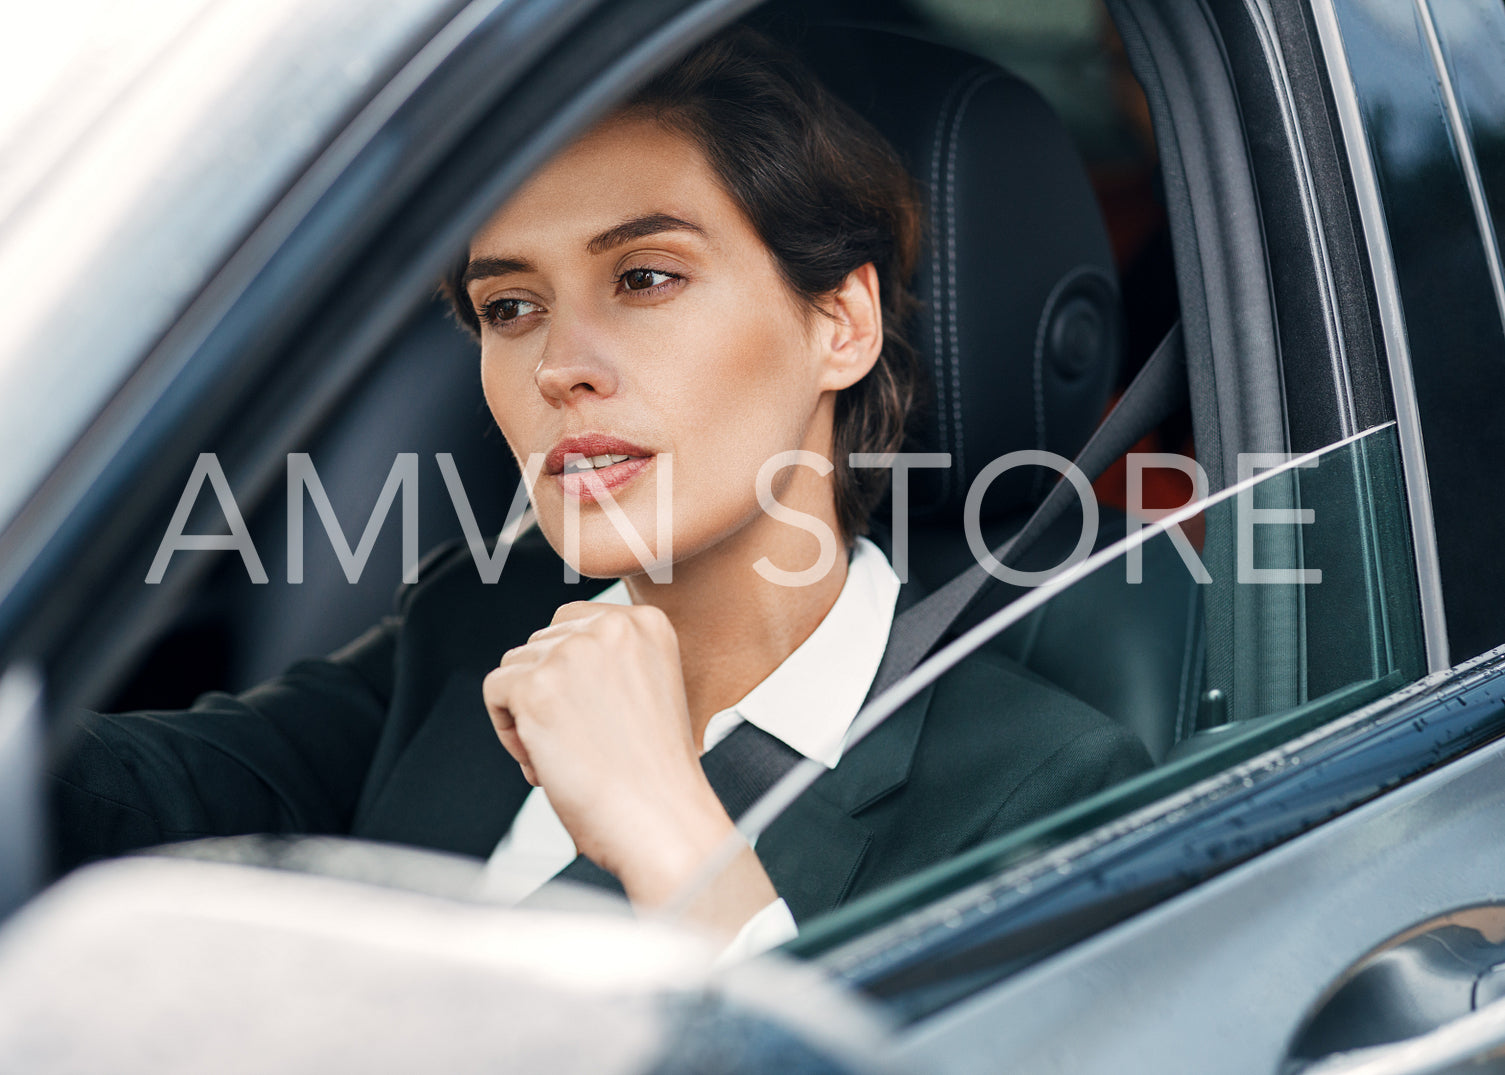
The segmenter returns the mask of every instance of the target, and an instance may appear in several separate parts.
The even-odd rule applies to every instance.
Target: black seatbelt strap
[[[803,755],[774,736],[745,720],[701,758],[701,764],[710,785],[730,817],[736,820],[802,759]],[[589,885],[619,893],[624,892],[618,879],[583,855],[579,855],[540,888],[539,892],[560,881]]]
[[[1178,320],[1073,461],[1093,482],[1117,459],[1184,404],[1187,398],[1184,337]],[[886,650],[868,697],[869,701],[907,676],[931,651],[996,579],[981,563],[973,566],[895,617]],[[996,561],[1010,567],[1069,506],[1077,494],[1069,481],[1061,480],[1052,489],[1018,532],[992,552]]]

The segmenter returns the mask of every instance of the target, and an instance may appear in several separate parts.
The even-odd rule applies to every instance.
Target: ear
[[[820,387],[824,390],[841,390],[857,382],[871,370],[881,352],[884,339],[878,277],[874,266],[870,261],[851,272],[823,306],[828,318],[822,325],[822,369]]]

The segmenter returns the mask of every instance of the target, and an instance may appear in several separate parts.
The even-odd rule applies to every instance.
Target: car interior
[[[1041,448],[1074,458],[1123,380],[1174,321],[1174,285],[1166,252],[1164,212],[1155,201],[1152,143],[1132,123],[1144,104],[1112,95],[1131,84],[1110,69],[1093,73],[1114,84],[1074,107],[1117,110],[1118,115],[1087,114],[1088,133],[1110,143],[1095,184],[1072,133],[1040,92],[994,63],[935,42],[914,11],[895,6],[905,28],[796,27],[800,49],[830,86],[877,124],[939,198],[931,210],[931,247],[916,284],[922,305],[910,333],[930,359],[932,400],[915,424],[909,449],[952,452],[954,468],[913,475],[909,522],[913,576],[933,589],[971,560],[960,527],[966,491],[985,464],[1016,449]],[[377,428],[394,450],[419,453],[420,538],[428,548],[460,536],[454,509],[432,461],[438,451],[452,454],[483,532],[497,534],[517,480],[516,469],[480,398],[473,345],[436,301],[407,327],[306,448],[347,532],[354,535],[385,479],[389,458],[367,448]],[[1158,760],[1190,728],[1197,691],[1194,656],[1199,608],[1190,576],[1160,541],[1151,547],[1148,584],[1134,587],[1105,571],[999,639],[1001,652],[1133,728]],[[395,531],[381,536],[360,585],[348,584],[328,544],[310,541],[302,585],[255,586],[236,557],[228,557],[107,707],[114,710],[187,704],[203,690],[247,688],[308,654],[331,651],[389,610],[399,551]],[[984,533],[991,548],[1019,528],[1050,485],[1038,467],[993,483],[983,504]],[[285,578],[286,499],[273,495],[257,506],[241,505],[270,577]],[[1100,68],[1121,61],[1105,11],[1092,7],[1076,31]],[[1044,565],[1060,563],[1076,541],[1079,518],[1053,528],[1032,555]],[[1099,545],[1124,534],[1125,517],[1111,508],[1104,514]],[[1104,217],[1106,199],[1116,199],[1121,266]],[[1124,290],[1151,298],[1127,319]],[[1163,435],[1186,439],[1189,417]],[[1070,92],[1072,71],[1050,72]],[[907,73],[903,83],[879,76],[896,68]],[[508,573],[543,571],[517,562]]]
[[[1211,266],[1209,250],[1240,245],[1186,219],[1158,149],[1175,127],[1138,86],[1127,46],[1101,3],[975,5],[953,0],[796,4],[779,0],[746,17],[799,50],[833,89],[888,136],[929,195],[929,243],[915,283],[921,304],[909,332],[930,375],[929,400],[912,425],[908,449],[952,454],[953,469],[911,473],[909,572],[928,589],[941,586],[973,561],[961,524],[968,489],[989,461],[1023,448],[1075,457],[1113,402],[1181,317],[1196,338],[1219,338],[1218,309],[1204,296],[1188,307],[1187,279],[1248,288],[1237,266]],[[1304,610],[1298,587],[1268,587],[1258,616],[1231,596],[1231,525],[1206,515],[1183,527],[1214,566],[1218,584],[1200,588],[1166,534],[1145,545],[1142,583],[1129,582],[1121,568],[1094,572],[988,642],[994,651],[1132,729],[1158,764],[1222,743],[1228,724],[1290,713],[1353,683],[1387,689],[1415,674],[1417,648],[1407,614],[1404,555],[1387,559],[1387,575],[1361,556],[1349,586],[1382,597],[1385,644],[1371,662],[1371,632],[1360,642],[1369,663],[1323,677],[1280,647],[1317,647],[1321,630],[1286,632],[1270,607]],[[348,583],[333,548],[311,524],[302,584],[286,584],[287,500],[278,482],[266,482],[238,503],[272,583],[255,585],[238,555],[196,553],[132,647],[86,703],[104,711],[184,706],[205,690],[244,690],[301,657],[333,651],[391,610],[403,553],[395,518],[384,525],[358,583]],[[449,453],[482,533],[500,533],[518,482],[517,470],[481,399],[475,347],[436,297],[411,302],[414,311],[326,404],[311,430],[284,438],[277,452],[308,452],[352,546],[400,451],[419,455],[419,530],[425,550],[464,538],[435,454]],[[1291,434],[1279,384],[1228,376],[1225,364],[1276,344],[1257,340],[1240,350],[1219,341],[1205,363],[1188,362],[1192,403],[1143,434],[1137,450],[1181,453],[1205,464],[1217,489],[1234,484],[1232,449],[1305,450],[1328,442]],[[1036,467],[994,481],[980,509],[986,543],[995,548],[1023,526],[1051,487],[1053,475]],[[518,543],[498,585],[520,588],[520,607],[574,598],[551,551]],[[1229,711],[1229,681],[1238,652],[1231,621],[1259,624],[1264,665],[1236,672],[1248,683],[1289,662],[1283,696]],[[1120,463],[1095,482],[1101,510],[1096,549],[1139,529],[1127,512],[1126,471]],[[1025,567],[1058,565],[1076,544],[1082,517],[1068,513],[1026,552]],[[1189,500],[1191,484],[1164,470],[1147,478],[1145,506],[1161,514]],[[1217,160],[1219,147],[1181,144],[1172,175],[1181,190],[1199,153]],[[1021,594],[1000,583],[958,632]],[[1336,548],[1370,522],[1345,516],[1330,540]],[[1397,481],[1379,460],[1363,473],[1364,489]],[[1269,503],[1308,503],[1293,479]],[[873,519],[879,534],[894,524],[886,503]],[[1346,486],[1323,494],[1335,503],[1362,495]],[[1268,286],[1266,265],[1255,250],[1253,276]],[[1405,534],[1390,528],[1387,549],[1404,549]],[[1172,785],[1150,784],[1135,803]]]

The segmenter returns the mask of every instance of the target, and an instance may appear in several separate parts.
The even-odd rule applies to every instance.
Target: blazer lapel
[[[786,811],[757,840],[757,852],[776,889],[799,922],[836,908],[844,899],[872,842],[872,829],[859,814],[906,782],[934,689],[928,686],[853,748]]]
[[[785,900],[797,922],[833,910],[843,901],[873,840],[872,828],[859,816],[861,812],[904,785],[907,780],[934,690],[933,685],[923,689],[844,755],[835,769],[822,776],[759,837],[756,850],[777,891]],[[908,607],[923,594],[912,582],[901,588],[897,610]]]

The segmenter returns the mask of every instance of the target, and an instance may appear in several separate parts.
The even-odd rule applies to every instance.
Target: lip
[[[567,438],[559,442],[546,454],[544,472],[559,482],[563,493],[585,502],[595,502],[601,493],[619,488],[635,478],[653,463],[656,453],[618,437],[594,432]],[[564,474],[563,470],[568,457],[574,456],[625,455],[632,457],[624,461],[594,470]]]
[[[618,437],[599,433],[588,433],[560,440],[547,454],[545,460],[545,474],[552,476],[561,476],[568,455],[577,455],[591,457],[601,455],[628,455],[636,458],[651,458],[655,453]]]

